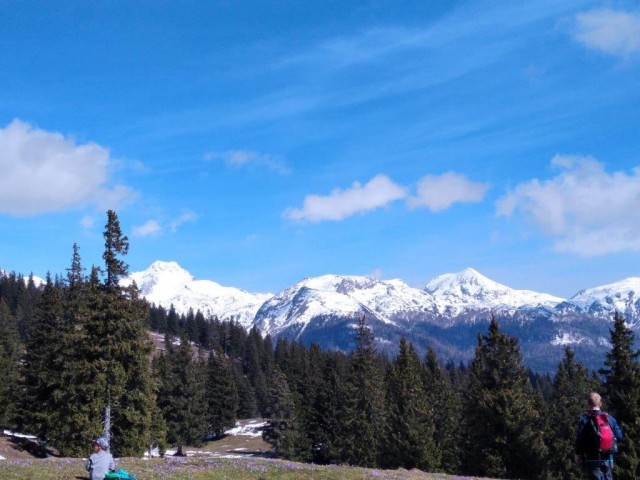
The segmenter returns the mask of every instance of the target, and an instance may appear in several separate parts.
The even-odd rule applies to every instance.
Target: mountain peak
[[[449,316],[455,316],[469,310],[499,310],[514,311],[519,308],[526,307],[545,307],[552,308],[564,299],[545,294],[526,290],[516,290],[494,281],[486,277],[472,268],[467,268],[461,272],[445,274],[436,277],[427,284],[424,290],[433,296],[441,312]]]
[[[508,290],[509,288],[488,278],[472,268],[467,268],[459,272],[440,275],[431,280],[425,287],[425,291],[432,294],[454,290],[460,290],[466,294],[472,293],[468,289],[479,290],[477,289],[488,290]]]

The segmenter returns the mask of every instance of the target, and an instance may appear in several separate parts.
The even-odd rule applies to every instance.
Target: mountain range
[[[422,289],[412,287],[398,279],[384,280],[366,276],[328,275],[306,278],[276,294],[248,292],[207,280],[197,280],[175,262],[156,261],[145,271],[133,273],[126,281],[135,281],[147,301],[168,307],[172,304],[179,313],[185,313],[191,308],[223,320],[235,320],[248,329],[255,325],[265,334],[347,351],[354,347],[354,327],[359,317],[364,315],[373,331],[379,350],[395,355],[399,339],[404,336],[421,352],[431,345],[444,360],[468,361],[473,355],[478,333],[484,333],[491,315],[497,316],[503,331],[519,338],[525,362],[532,368],[541,371],[554,371],[566,345],[570,345],[576,353],[576,357],[589,366],[599,367],[609,346],[609,329],[614,312],[620,311],[633,328],[640,326],[640,277],[629,278],[615,283],[582,290],[569,299],[527,290],[517,290],[496,282],[469,268],[461,272],[441,275],[433,279]]]

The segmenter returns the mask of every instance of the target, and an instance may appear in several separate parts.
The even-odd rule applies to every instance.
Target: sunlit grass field
[[[277,480],[351,480],[380,479],[399,480],[403,479],[424,480],[458,480],[473,478],[402,470],[379,470],[340,466],[318,466],[270,459],[254,458],[186,458],[169,457],[161,459],[119,459],[118,465],[136,476],[140,480]],[[45,459],[7,460],[0,462],[0,479],[5,480],[79,480],[88,478],[82,459],[49,458]]]

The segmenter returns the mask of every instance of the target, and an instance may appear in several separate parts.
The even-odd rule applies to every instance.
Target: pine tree
[[[300,452],[298,448],[301,442],[301,435],[298,416],[295,406],[292,394],[284,374],[278,367],[274,370],[269,392],[269,408],[266,415],[269,420],[269,426],[263,433],[264,440],[272,445],[275,450],[276,456],[294,460],[300,460]]]
[[[358,321],[356,340],[356,348],[350,356],[349,360],[350,367],[346,386],[347,390],[343,414],[343,460],[352,465],[365,466],[377,466],[380,460],[384,435],[386,417],[385,412],[384,391],[381,381],[384,377],[384,371],[381,366],[374,344],[373,334],[366,324],[364,315]]]
[[[82,372],[89,386],[86,393],[88,402],[96,408],[102,407],[105,414],[111,411],[111,441],[112,451],[121,456],[140,455],[152,442],[150,436],[154,413],[154,395],[150,367],[148,359],[152,348],[145,328],[147,313],[146,303],[140,299],[136,284],[123,288],[119,281],[127,274],[128,268],[122,257],[127,254],[129,246],[128,239],[122,233],[117,215],[112,211],[108,211],[104,234],[105,242],[105,251],[103,255],[106,275],[104,283],[99,282],[99,270],[94,268],[89,279],[87,299],[87,317],[83,323],[82,342],[79,346],[79,354],[84,361]],[[103,418],[94,418],[92,422],[100,422]]]
[[[16,319],[11,313],[8,306],[2,297],[0,297],[0,426],[13,427],[16,419],[17,412],[16,412],[19,388],[19,370],[20,360],[22,353],[22,347],[20,342]]]
[[[128,274],[128,266],[122,258],[127,255],[129,247],[128,238],[122,232],[117,214],[112,210],[107,210],[107,222],[104,233],[105,247],[103,258],[105,265],[106,277],[105,284],[106,290],[119,290],[119,280]]]
[[[63,452],[65,452],[64,438],[64,429],[67,405],[64,400],[66,388],[62,375],[66,367],[66,361],[69,357],[67,338],[68,333],[64,317],[64,308],[61,291],[53,282],[49,274],[46,283],[35,318],[30,327],[23,365],[23,390],[24,396],[21,402],[21,427],[26,428],[43,438],[48,439]]]
[[[323,464],[338,463],[341,459],[341,452],[343,441],[341,432],[345,429],[341,426],[344,422],[343,413],[346,395],[345,388],[347,369],[347,360],[341,352],[327,354],[319,371],[315,372],[318,382],[313,403],[308,410],[305,428],[306,434],[310,441],[313,462]]]
[[[177,348],[170,344],[166,354],[160,357],[155,363],[156,374],[160,383],[158,391],[157,403],[167,424],[167,438],[170,444],[177,446],[177,456],[183,456],[183,446],[201,446],[204,438],[207,433],[205,387],[206,375],[204,362],[200,359],[195,359],[191,345],[184,335]]]
[[[509,478],[542,478],[546,448],[543,441],[543,432],[540,428],[541,414],[536,408],[535,396],[522,361],[517,339],[500,332],[498,322],[492,317],[487,335],[479,335],[475,355],[469,370],[469,385],[465,395],[466,444],[465,458],[469,472],[476,475]]]
[[[238,405],[238,396],[234,374],[230,360],[223,355],[220,351],[214,351],[209,356],[207,364],[206,396],[207,410],[207,422],[209,429],[208,434],[221,435],[226,429],[235,426]]]
[[[640,376],[639,353],[633,349],[634,343],[634,333],[625,323],[624,317],[617,311],[614,317],[614,325],[611,331],[611,351],[606,355],[605,366],[600,372],[604,378],[604,401],[605,407],[616,418],[624,432],[625,438],[617,457],[614,472],[616,478],[622,480],[629,480],[637,478],[640,473],[640,459],[638,458],[640,445]]]
[[[425,396],[434,413],[432,419],[436,431],[435,439],[436,449],[442,460],[441,466],[444,471],[451,473],[459,472],[461,468],[462,451],[461,447],[462,441],[461,430],[453,427],[462,424],[462,400],[460,394],[453,387],[451,380],[446,372],[440,366],[436,353],[429,347],[425,355],[423,371],[423,381],[425,392]]]
[[[589,392],[596,389],[597,385],[584,366],[575,360],[574,354],[571,348],[567,347],[563,358],[558,367],[553,383],[548,418],[549,427],[548,444],[550,455],[548,463],[549,475],[550,479],[567,480],[579,480],[583,478],[583,473],[580,468],[575,465],[573,455],[577,421],[585,408],[585,400]]]
[[[439,468],[441,464],[441,457],[434,440],[435,429],[432,420],[435,416],[433,406],[429,404],[425,395],[420,360],[412,345],[403,338],[400,340],[399,353],[394,363],[389,369],[388,392],[388,403],[390,408],[389,423],[389,432],[386,449],[388,450],[387,465],[394,468],[401,467],[408,469],[417,468],[428,471],[433,471]]]

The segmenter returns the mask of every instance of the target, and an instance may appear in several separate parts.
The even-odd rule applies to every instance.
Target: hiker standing
[[[623,434],[615,418],[607,413],[601,410],[602,402],[601,396],[595,392],[590,392],[587,401],[589,410],[581,416],[578,424],[575,447],[575,460],[578,465],[583,465],[590,480],[612,480],[613,455],[617,450],[617,441],[622,440]]]
[[[115,464],[112,455],[108,452],[109,446],[105,437],[99,437],[92,442],[94,449],[94,453],[89,458],[86,465],[86,469],[90,475],[90,480],[103,480],[106,474],[115,470]]]

